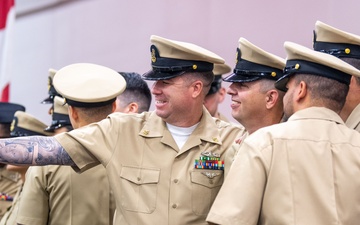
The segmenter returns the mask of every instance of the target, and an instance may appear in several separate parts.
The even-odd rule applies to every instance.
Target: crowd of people
[[[360,219],[360,196],[357,192],[360,187],[360,118],[360,37],[318,21],[315,25],[313,50],[289,41],[284,43],[287,59],[275,56],[240,36],[234,69],[227,65],[222,57],[213,52],[194,44],[152,35],[150,48],[151,70],[143,74],[119,72],[101,65],[86,63],[70,64],[58,70],[49,69],[49,96],[41,103],[50,104],[51,124],[47,126],[25,111],[25,107],[12,103],[0,103],[0,147],[1,177],[0,224],[41,225],[92,225],[142,225],[146,224],[183,225],[217,224],[230,225],[322,225],[337,224],[356,225]],[[228,93],[231,98],[231,115],[238,123],[229,122],[220,112],[219,105]],[[222,82],[230,82],[228,90],[222,87]],[[146,79],[154,82],[150,91]],[[149,111],[152,100],[155,107],[155,111]]]

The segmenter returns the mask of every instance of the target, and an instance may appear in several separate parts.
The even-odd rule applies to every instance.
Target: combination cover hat
[[[144,80],[160,80],[169,79],[181,75],[186,72],[209,72],[213,71],[214,64],[222,64],[225,62],[223,58],[212,52],[197,45],[185,42],[176,41],[153,35],[150,38],[152,44],[150,48],[152,69],[143,75]]]
[[[0,102],[0,123],[5,123],[9,124],[12,122],[14,115],[16,111],[25,111],[25,107],[19,104],[10,103],[6,102]]]
[[[360,59],[360,36],[350,33],[341,30],[328,25],[322,22],[317,21],[315,25],[313,45],[314,50],[319,51],[333,55],[340,58],[344,57],[351,58],[355,58]]]
[[[68,113],[68,105],[63,103],[66,102],[64,101],[66,100],[58,96],[55,96],[54,101],[53,109],[52,114],[52,120],[51,125],[45,128],[45,131],[49,132],[53,132],[57,129],[62,128],[60,127],[72,126],[71,123]]]
[[[312,50],[298,44],[290,42],[285,42],[284,45],[287,55],[286,67],[284,69],[284,75],[275,83],[275,87],[280,90],[287,91],[286,85],[288,81],[290,76],[296,74],[307,74],[325,77],[336,80],[342,83],[349,85],[350,81],[351,75],[355,76],[360,77],[360,71],[355,68],[349,64],[334,56],[324,53]]]
[[[31,115],[25,112],[21,111],[17,111],[14,115],[13,120],[10,127],[11,133],[10,132],[11,137],[30,136],[39,135],[44,136],[48,136],[52,134],[43,130],[46,128],[46,125]]]
[[[77,107],[98,107],[110,104],[115,101],[116,97],[124,91],[126,87],[126,82],[124,78],[118,74],[118,72],[104,66],[87,63],[78,63],[66,66],[59,70],[54,78],[54,86],[57,92],[62,95],[62,96],[69,105]]]
[[[55,89],[53,85],[53,80],[55,75],[57,71],[54,69],[50,68],[49,70],[48,81],[48,94],[49,96],[40,103],[45,104],[52,104],[55,96],[60,96],[58,92]]]
[[[214,75],[214,79],[212,83],[211,84],[209,91],[207,95],[210,95],[215,93],[221,88],[222,76],[223,75],[228,73],[231,71],[231,67],[229,65],[225,64],[214,64],[214,68],[213,71]]]
[[[237,48],[236,61],[236,65],[233,73],[222,80],[229,82],[250,82],[255,81],[261,79],[269,79],[275,81],[283,75],[283,69],[285,66],[285,59],[284,59],[273,54],[267,52],[253,44],[244,38],[241,37],[239,40],[239,47]]]

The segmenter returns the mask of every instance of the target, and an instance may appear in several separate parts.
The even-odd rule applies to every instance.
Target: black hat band
[[[65,98],[66,103],[71,106],[75,107],[92,108],[96,107],[100,107],[111,104],[117,99],[115,98],[111,99],[107,101],[99,102],[89,103],[85,102],[81,102],[72,100]]]
[[[10,136],[13,137],[29,136],[33,136],[38,135],[44,136],[44,134],[33,131],[19,127],[16,127],[11,131]]]
[[[212,71],[213,69],[213,63],[205,62],[206,61],[190,60],[177,59],[173,58],[161,57],[159,52],[155,45],[151,45],[150,49],[151,53],[152,68],[157,72],[172,73],[177,73],[183,71],[194,71],[205,72]]]
[[[271,67],[241,59],[242,60],[239,60],[235,67],[234,72],[235,74],[242,75],[257,76],[275,80],[283,75],[283,70],[281,69]]]
[[[211,63],[200,61],[193,61],[176,59],[168,58],[157,58],[157,59],[156,63],[152,63],[152,67],[155,72],[173,73],[177,73],[182,71],[207,72],[212,71],[213,69],[213,64]]]
[[[350,83],[351,75],[348,74],[333,68],[316,63],[311,62],[303,60],[287,60],[286,66],[284,69],[284,76],[289,76],[296,73],[307,74],[311,74],[325,77],[336,80],[342,83],[349,85]]]
[[[314,43],[313,47],[315,51],[317,51],[329,54],[340,58],[344,57],[351,58],[355,58],[360,59],[360,46],[351,44],[338,43],[318,42],[314,42]]]
[[[314,30],[313,35],[314,33],[313,44],[313,48],[315,51],[319,51],[325,53],[341,58],[344,57],[352,58],[356,58],[360,59],[360,46],[358,45],[351,44],[345,43],[341,43],[321,42],[316,40],[317,38],[316,32]]]

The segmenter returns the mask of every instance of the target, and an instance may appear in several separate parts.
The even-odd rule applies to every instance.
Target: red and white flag
[[[10,80],[10,76],[11,70],[10,61],[12,50],[13,31],[15,19],[15,13],[14,0],[0,0],[0,102],[9,102]]]

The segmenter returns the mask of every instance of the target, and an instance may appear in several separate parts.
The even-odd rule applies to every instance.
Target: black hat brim
[[[261,79],[261,77],[255,76],[247,76],[241,75],[234,73],[231,74],[223,79],[223,81],[228,82],[240,83],[249,82],[255,81]]]
[[[41,100],[41,104],[53,104],[54,100],[54,96],[49,96],[42,101]]]
[[[185,73],[187,71],[182,71],[169,73],[157,71],[151,70],[142,75],[143,79],[146,80],[155,80],[153,81],[160,80],[165,80],[173,78],[181,75]]]
[[[277,80],[275,83],[275,88],[281,91],[285,92],[289,89],[286,88],[286,86],[289,80],[291,74],[286,74],[288,75],[285,75]]]

